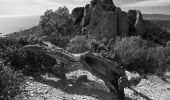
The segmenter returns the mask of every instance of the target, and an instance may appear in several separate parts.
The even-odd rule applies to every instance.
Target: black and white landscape
[[[170,98],[170,11],[170,0],[67,0],[63,1],[55,0],[15,0],[11,1],[1,0],[0,3],[0,82],[0,100],[169,100]]]

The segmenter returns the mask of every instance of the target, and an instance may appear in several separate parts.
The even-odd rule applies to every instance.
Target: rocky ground
[[[28,78],[25,85],[25,91],[22,96],[22,100],[114,100],[114,96],[107,91],[109,91],[102,80],[94,76],[88,72],[87,71],[77,70],[79,71],[74,71],[67,74],[67,80],[61,80],[58,78],[50,74],[44,74],[40,76],[34,77],[36,78],[30,77]],[[130,88],[126,88],[125,91],[126,96],[126,100],[170,100],[170,85],[169,83],[164,81],[158,77],[154,75],[149,75],[145,77],[147,78],[146,79],[142,79],[140,83],[136,86],[132,86],[130,90]],[[80,81],[75,82],[75,81],[78,77],[83,75],[87,75],[88,80]],[[168,75],[167,73],[167,77],[168,79]]]

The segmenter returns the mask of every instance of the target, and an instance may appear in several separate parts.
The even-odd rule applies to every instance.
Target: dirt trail
[[[26,88],[27,92],[24,94],[27,94],[27,97],[25,97],[25,100],[114,100],[115,96],[109,93],[108,94],[108,89],[104,84],[104,82],[91,74],[89,72],[85,71],[78,70],[67,74],[67,76],[68,80],[66,81],[62,81],[58,78],[52,75],[41,75],[41,77],[32,78],[30,77],[26,82]],[[151,75],[146,78],[148,79],[142,79],[140,83],[135,87],[132,87],[132,89],[127,88],[125,89],[126,99],[129,100],[170,100],[170,83],[166,83],[156,76]],[[76,82],[78,83],[72,82],[82,75],[87,75],[87,76],[90,81],[84,82]],[[67,81],[69,80],[73,80],[71,81]]]

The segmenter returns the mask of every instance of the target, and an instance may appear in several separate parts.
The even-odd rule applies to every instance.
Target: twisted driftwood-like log
[[[28,50],[33,52],[37,52],[42,53],[48,55],[53,58],[59,60],[67,66],[64,67],[69,67],[73,64],[79,62],[90,72],[103,80],[108,88],[110,89],[110,92],[114,93],[114,95],[118,96],[119,99],[117,100],[123,100],[124,96],[124,88],[123,84],[127,84],[122,82],[128,82],[126,77],[125,70],[115,62],[108,60],[99,55],[94,53],[88,52],[81,54],[75,54],[75,55],[68,52],[61,48],[55,47],[57,46],[52,45],[49,43],[44,43],[45,46],[33,45],[31,45],[23,47],[23,49]]]

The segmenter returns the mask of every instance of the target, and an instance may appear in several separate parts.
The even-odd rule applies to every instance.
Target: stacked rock
[[[75,24],[79,24],[84,29],[86,29],[86,31],[89,35],[90,34],[95,37],[99,40],[105,38],[109,39],[111,38],[115,38],[118,36],[122,36],[122,37],[126,36],[135,35],[144,35],[146,32],[145,24],[140,11],[134,10],[130,10],[127,12],[121,10],[121,8],[115,6],[112,0],[93,0],[89,3],[91,4],[86,4],[85,7],[78,7],[72,10],[72,17]]]

